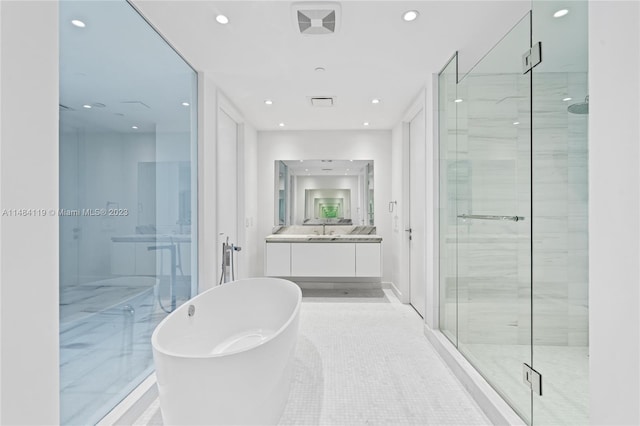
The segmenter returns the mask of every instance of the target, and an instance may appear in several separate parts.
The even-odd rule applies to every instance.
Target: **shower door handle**
[[[525,217],[519,216],[511,216],[489,215],[471,215],[463,214],[457,216],[458,218],[465,219],[489,220],[504,221],[512,221],[516,222],[525,220]]]
[[[412,240],[412,228],[407,228],[409,229],[404,229],[406,230],[404,231],[409,233],[409,240]]]

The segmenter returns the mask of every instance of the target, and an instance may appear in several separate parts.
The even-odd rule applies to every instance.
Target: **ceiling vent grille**
[[[318,3],[304,2],[302,3],[293,3],[293,9],[294,21],[297,29],[301,34],[308,35],[323,35],[336,33],[339,27],[339,22],[340,4],[329,2]]]
[[[312,106],[315,107],[332,107],[334,104],[334,98],[332,97],[311,97],[310,100]]]

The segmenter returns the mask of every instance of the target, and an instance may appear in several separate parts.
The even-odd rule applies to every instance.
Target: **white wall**
[[[216,285],[218,281],[217,275],[219,264],[217,256],[217,205],[216,201],[217,193],[216,185],[217,181],[215,163],[216,165],[217,103],[217,88],[209,76],[205,73],[199,72],[198,77],[198,219],[198,285],[199,293]]]
[[[58,296],[58,217],[49,215],[45,217],[0,217],[1,240],[0,309],[0,346],[2,350],[0,369],[0,424],[55,424],[59,423]],[[1,15],[0,56],[2,65],[1,88],[0,172],[0,209],[38,208],[58,209],[58,2],[16,2],[2,1],[0,5]]]
[[[406,153],[406,144],[408,129],[406,123],[400,122],[392,129],[391,163],[392,175],[391,201],[396,201],[393,205],[393,211],[390,215],[392,235],[391,240],[392,271],[391,280],[399,299],[404,303],[409,303],[409,266],[408,237],[405,231],[408,220],[408,191],[405,185],[406,178],[405,173],[406,169],[404,166],[408,160]]]
[[[1,41],[2,40],[1,27],[0,28],[0,143],[2,140],[2,135],[1,131],[2,127],[2,106],[4,102],[2,96],[2,62],[3,64],[1,51],[3,47]],[[0,423],[2,419],[3,384],[0,380]],[[0,243],[0,285],[2,284],[2,244]],[[0,292],[0,321],[1,321],[2,309],[2,303],[3,299],[1,289]],[[0,178],[2,175],[2,150],[0,145]],[[0,350],[0,377],[2,377],[2,351]],[[2,186],[0,183],[0,209],[2,206]],[[1,322],[0,323],[0,349],[2,344],[2,331]],[[2,242],[2,222],[0,219],[0,242]],[[2,21],[2,6],[0,3],[0,26]]]
[[[638,2],[615,2],[595,1],[589,3],[589,77],[590,99],[589,134],[589,216],[590,384],[590,420],[593,425],[640,424],[640,273],[639,269],[640,261],[640,176],[639,169],[640,159],[638,118],[640,114],[640,89],[638,80],[640,73],[640,8]]]
[[[156,133],[121,133],[93,131],[90,127],[81,129],[68,127],[61,133],[59,144],[62,153],[60,177],[65,183],[61,185],[60,204],[62,208],[105,208],[108,201],[118,203],[119,208],[128,209],[129,214],[118,218],[72,217],[62,217],[60,225],[62,285],[81,283],[107,278],[111,272],[111,237],[134,234],[138,219],[138,162],[154,162],[162,150],[156,147]],[[152,218],[148,223],[155,223],[158,214],[158,223],[173,223],[173,227],[160,231],[169,233],[177,229],[175,223],[177,215],[161,220],[163,209],[155,212],[155,203],[150,210]],[[73,239],[74,229],[80,229],[81,238]],[[181,160],[174,148],[172,156],[164,157]],[[186,147],[188,161],[188,141]]]
[[[391,282],[393,271],[393,257],[391,224],[389,219],[388,204],[391,199],[391,132],[384,130],[350,131],[266,131],[258,132],[258,213],[258,240],[259,250],[257,259],[262,269],[264,252],[264,237],[270,234],[275,223],[274,164],[275,160],[318,159],[341,159],[374,160],[374,210],[377,233],[383,237],[383,282]]]
[[[218,89],[217,98],[217,132],[216,136],[218,188],[216,197],[218,221],[217,238],[216,270],[218,283],[221,271],[222,242],[229,236],[230,242],[242,248],[240,252],[234,252],[235,272],[236,279],[246,278],[253,275],[256,267],[255,252],[248,247],[255,246],[256,231],[255,220],[256,198],[255,194],[257,150],[257,133],[251,124],[245,121],[243,114],[223,92]],[[236,124],[236,137],[235,152],[229,152],[230,136],[229,127],[231,122]],[[225,230],[225,222],[227,229],[233,224],[233,234]],[[237,183],[235,189],[228,186],[233,186],[233,182]]]
[[[258,177],[258,134],[251,124],[245,122],[243,126],[243,153],[241,157],[244,161],[244,172],[242,176],[242,180],[244,191],[244,240],[239,244],[243,247],[239,257],[241,277],[254,277],[263,275],[263,269],[262,264],[258,260],[258,247],[262,245],[258,238],[258,226],[257,222],[258,212],[258,199],[257,195]]]

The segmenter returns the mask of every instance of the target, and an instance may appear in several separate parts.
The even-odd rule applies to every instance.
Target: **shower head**
[[[577,103],[570,105],[569,105],[567,109],[569,113],[578,114],[588,114],[589,112],[589,96],[587,95],[584,102]]]

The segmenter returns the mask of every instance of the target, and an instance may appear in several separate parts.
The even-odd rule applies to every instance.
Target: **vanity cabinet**
[[[290,277],[381,277],[382,273],[381,266],[381,242],[266,242],[265,255],[265,276]]]
[[[291,260],[291,275],[301,277],[336,277],[355,276],[355,243],[292,243]]]
[[[291,243],[267,243],[265,253],[265,276],[291,276]]]
[[[382,275],[381,270],[382,259],[381,258],[381,243],[356,243],[355,260],[355,277],[378,277]]]

